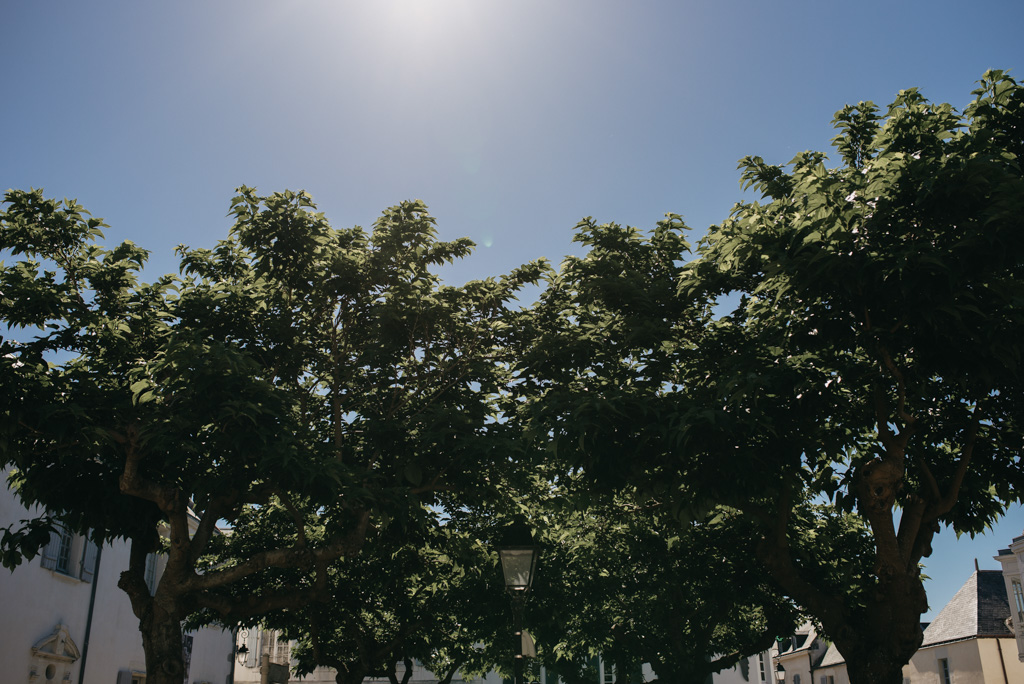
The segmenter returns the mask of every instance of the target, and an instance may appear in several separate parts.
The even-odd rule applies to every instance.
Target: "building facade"
[[[1008,628],[1014,634],[1018,659],[1024,662],[1024,588],[1022,588],[1022,579],[1024,579],[1024,534],[1013,539],[1008,548],[1000,550],[995,559],[1001,563],[1004,583],[1010,614],[1008,621]]]
[[[235,684],[326,684],[335,682],[334,670],[328,668],[318,668],[315,672],[300,678],[291,673],[290,643],[279,638],[275,631],[252,628],[239,631],[237,635],[238,662],[235,672]],[[745,659],[733,667],[711,676],[707,684],[775,684],[772,650]],[[453,684],[510,684],[510,680],[503,679],[494,671],[482,676],[472,676],[456,673],[452,680]],[[593,658],[593,684],[614,684],[618,681],[611,665],[598,658]],[[542,684],[559,684],[559,679],[528,658],[527,681]],[[421,664],[416,662],[408,684],[437,684],[439,679]],[[643,681],[653,681],[655,677],[650,665],[644,665],[640,673]],[[363,684],[389,684],[387,679],[367,677]],[[399,680],[404,673],[404,664],[398,664]]]
[[[24,562],[12,572],[0,568],[0,682],[7,684],[145,684],[146,668],[138,622],[126,594],[116,585],[121,572],[128,567],[129,547],[123,540],[100,547],[81,536],[64,531],[54,534],[42,555]],[[203,629],[185,636],[187,675],[182,684],[230,684],[233,645],[230,633],[217,629]],[[1,473],[5,484],[0,489],[0,527],[14,525],[33,516],[6,486],[6,473]],[[160,559],[154,555],[150,560],[147,580],[154,586],[161,569]]]
[[[1006,594],[1011,583],[998,570],[976,570],[936,617],[925,629],[922,645],[903,669],[903,684],[1009,684],[1024,683],[1024,662],[1018,656],[1016,642],[1009,626],[1010,610]],[[806,626],[804,635],[799,634],[783,647],[777,658],[779,681],[788,684],[850,684],[845,661],[836,647],[817,637],[812,627]]]

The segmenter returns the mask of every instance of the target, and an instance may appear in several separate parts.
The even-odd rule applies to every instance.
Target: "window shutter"
[[[254,628],[250,629],[245,644],[248,649],[246,656],[244,665],[248,668],[254,668],[259,666],[260,645],[258,635],[259,630]]]
[[[132,684],[132,672],[129,670],[119,670],[117,676],[116,684]]]
[[[61,541],[62,537],[61,528],[58,527],[55,531],[51,533],[49,541],[45,548],[42,551],[42,559],[41,561],[42,567],[52,570],[56,569],[57,561],[61,545]]]
[[[83,537],[84,546],[83,555],[81,563],[81,571],[80,578],[86,582],[92,582],[96,571],[98,546],[95,543]]]

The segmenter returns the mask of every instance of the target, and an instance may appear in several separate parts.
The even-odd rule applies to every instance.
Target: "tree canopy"
[[[741,161],[743,182],[763,200],[739,203],[724,223],[711,227],[691,257],[680,217],[671,215],[648,237],[631,228],[582,222],[577,237],[590,251],[566,262],[537,305],[537,343],[523,363],[523,413],[557,459],[570,463],[598,483],[633,486],[675,508],[682,520],[699,517],[717,502],[742,510],[760,529],[759,555],[780,587],[821,623],[844,655],[854,682],[894,682],[921,640],[920,614],[928,607],[918,568],[941,524],[969,534],[980,531],[1022,496],[1020,403],[1024,222],[1024,89],[1002,72],[988,72],[964,112],[929,102],[915,90],[903,91],[884,113],[870,102],[847,107],[836,114],[838,165],[829,167],[824,153],[804,152],[782,167],[752,156]],[[840,583],[824,581],[835,574],[835,556],[805,553],[809,545],[825,549],[843,539],[847,564]],[[855,536],[821,536],[823,530],[857,530],[869,532],[871,545],[859,548]],[[810,518],[797,512],[804,501],[829,502]]]
[[[490,669],[496,660],[493,653],[486,658],[484,644],[493,640],[495,614],[501,614],[507,602],[498,589],[493,552],[474,536],[441,519],[438,511],[424,511],[416,525],[380,525],[371,529],[360,554],[337,559],[328,566],[327,591],[322,599],[269,612],[259,617],[263,627],[280,630],[284,638],[298,642],[292,652],[296,674],[305,676],[321,665],[335,669],[338,684],[358,684],[367,676],[386,676],[397,682],[401,678],[395,663],[406,663],[405,676],[415,660],[435,671],[442,680],[450,682],[457,670]],[[253,511],[236,525],[223,555],[230,556],[238,546],[264,547],[272,544],[265,537],[290,528],[290,513],[277,503]],[[288,568],[275,571],[273,584],[265,576],[234,587],[238,595],[261,595],[303,580],[302,573]],[[306,529],[315,531],[319,525],[312,515]],[[200,623],[210,616],[199,616]]]
[[[0,319],[6,328],[0,347],[3,461],[23,502],[42,505],[62,522],[101,541],[121,537],[131,541],[131,566],[120,578],[140,621],[149,679],[156,684],[181,680],[181,619],[206,610],[226,625],[325,596],[330,561],[361,549],[369,524],[413,524],[424,504],[486,496],[488,473],[509,465],[494,399],[509,373],[505,339],[513,333],[511,300],[522,286],[537,279],[544,266],[532,263],[504,277],[446,287],[432,268],[470,254],[470,241],[441,242],[423,202],[409,201],[386,210],[369,233],[358,227],[335,231],[302,191],[261,196],[244,186],[231,203],[234,224],[228,237],[211,250],[180,247],[181,275],[140,282],[147,252],[129,242],[110,249],[99,245],[103,224],[74,202],[47,199],[41,191],[9,191],[0,221],[0,249],[16,259],[0,269]],[[225,545],[217,539],[217,524],[232,523],[274,501],[291,515],[269,544],[209,562],[204,558]],[[238,597],[231,586],[282,569],[301,571],[303,580],[254,597]],[[5,562],[44,542],[37,526],[5,533]],[[161,549],[168,554],[166,569],[153,596],[144,583],[145,556]],[[168,543],[161,546],[157,525],[166,524]],[[316,535],[307,524],[315,513]]]
[[[534,613],[538,642],[543,645],[543,664],[561,674],[597,654],[615,672],[617,684],[643,682],[633,676],[649,663],[660,682],[703,682],[710,674],[733,667],[750,655],[768,650],[778,636],[796,628],[798,609],[779,592],[756,556],[756,529],[735,511],[717,507],[701,520],[682,525],[658,502],[649,500],[642,506],[625,491],[612,496],[596,496],[584,486],[573,494],[561,489],[542,513],[545,524],[545,563],[538,579],[536,602],[543,607]],[[576,500],[578,505],[557,504],[557,500]]]
[[[102,224],[74,201],[46,199],[42,191],[8,191],[0,225],[0,302],[0,453],[22,500],[95,540],[129,539],[132,562],[120,579],[140,622],[151,684],[181,681],[181,620],[197,614],[231,625],[274,616],[292,629],[306,618],[282,612],[309,606],[310,643],[327,629],[340,641],[402,645],[358,664],[362,667],[427,648],[402,636],[426,607],[460,616],[458,592],[425,591],[455,570],[488,566],[468,550],[513,505],[543,521],[547,511],[512,499],[513,482],[543,490],[538,502],[571,483],[599,503],[577,503],[546,531],[572,604],[601,618],[573,627],[551,653],[607,650],[624,671],[646,658],[674,678],[701,665],[667,657],[683,631],[705,657],[736,655],[757,645],[761,630],[791,617],[779,591],[813,616],[843,654],[853,683],[894,683],[922,639],[920,615],[928,607],[919,567],[941,525],[973,535],[1024,496],[1021,342],[1024,337],[1024,89],[1003,72],[988,72],[963,113],[906,89],[885,111],[866,101],[836,113],[835,161],[809,151],[780,166],[751,155],[740,162],[742,185],[761,199],[739,203],[692,248],[681,216],[670,214],[651,232],[585,219],[576,228],[585,256],[569,258],[528,310],[510,306],[518,291],[547,273],[542,262],[459,287],[444,285],[434,269],[471,253],[468,239],[442,242],[423,202],[409,201],[386,210],[371,229],[333,229],[303,191],[262,196],[243,186],[231,203],[232,229],[214,248],[179,247],[181,272],[144,283],[145,250],[129,242],[102,247]],[[321,619],[343,583],[371,567],[393,572],[408,592],[390,597],[366,584],[366,601],[346,604],[336,625]],[[435,663],[454,664],[478,657],[454,642],[488,632],[472,621],[438,625]],[[3,563],[9,566],[46,543],[46,517],[2,534]],[[688,586],[708,599],[665,614],[649,603],[655,586]],[[594,573],[596,537],[620,549],[627,560]],[[144,582],[146,555],[166,552],[167,567],[153,595]],[[776,587],[765,587],[724,546],[752,557]],[[372,636],[356,628],[362,610],[382,621]],[[716,604],[726,577],[743,595]],[[614,517],[621,505],[638,512],[629,524]],[[219,535],[221,520],[237,528],[238,535]],[[424,571],[442,553],[451,565]],[[583,586],[615,585],[601,597]],[[325,657],[347,658],[359,645]],[[372,542],[365,560],[351,557]]]

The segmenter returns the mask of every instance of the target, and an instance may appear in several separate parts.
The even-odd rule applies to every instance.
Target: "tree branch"
[[[307,548],[307,542],[304,521],[300,513],[288,496],[275,487],[274,493],[290,513],[296,528],[296,532],[298,537],[297,548]]]
[[[215,612],[226,622],[241,622],[273,611],[282,610],[328,598],[319,586],[290,590],[267,595],[256,596],[250,595],[243,598],[237,598],[215,594],[208,591],[199,591],[195,596],[195,604],[200,608],[208,609]],[[314,655],[317,650],[317,641],[314,635]]]
[[[152,603],[153,598],[145,581],[145,574],[147,555],[155,550],[157,534],[155,528],[149,536],[132,538],[129,553],[129,568],[121,573],[117,585],[128,595],[134,615],[141,620],[148,611]]]
[[[224,516],[225,512],[231,509],[237,502],[237,491],[225,495],[213,498],[200,518],[198,526],[191,543],[193,558],[198,558],[203,554],[216,529],[216,522]]]
[[[920,560],[921,556],[915,556],[920,532],[927,506],[927,501],[919,496],[912,496],[904,507],[897,534],[897,541],[900,553],[906,569],[914,565]]]
[[[792,599],[820,618],[829,620],[830,624],[844,624],[846,611],[842,601],[825,593],[815,585],[805,579],[793,561],[787,534],[788,523],[792,511],[791,488],[787,485],[778,500],[778,508],[773,518],[774,524],[766,528],[766,532],[757,547],[757,556],[764,564],[773,578]],[[764,511],[754,511],[755,516]]]
[[[111,435],[124,446],[126,456],[124,469],[119,479],[119,487],[122,494],[132,496],[153,502],[164,512],[168,513],[173,506],[173,502],[175,498],[175,490],[168,487],[159,487],[154,483],[143,478],[138,470],[143,456],[137,444],[138,438],[137,428],[133,425],[129,425],[122,436],[113,431],[109,431]]]
[[[896,412],[906,427],[910,427],[916,422],[916,418],[906,411],[906,386],[904,377],[901,371],[896,365],[886,347],[880,344],[877,347],[884,367],[888,370],[890,375],[896,380],[897,388],[898,402],[896,408]],[[899,431],[902,435],[903,430]]]
[[[317,549],[299,548],[294,547],[268,550],[254,554],[244,561],[231,567],[212,570],[202,575],[192,575],[185,584],[185,591],[206,591],[231,584],[270,567],[277,568],[287,568],[300,567],[309,563],[324,563],[346,555],[357,553],[361,548],[365,539],[369,518],[369,511],[362,511],[357,525],[346,536],[333,539],[322,547]]]
[[[937,517],[947,513],[955,504],[973,456],[973,450],[976,443],[980,424],[976,406],[972,412],[972,419],[966,430],[965,438],[957,468],[944,496],[930,513]]]

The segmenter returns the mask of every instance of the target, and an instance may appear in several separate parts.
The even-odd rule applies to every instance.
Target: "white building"
[[[292,673],[291,647],[293,643],[280,638],[278,631],[253,628],[239,630],[237,637],[237,662],[234,675],[234,684],[335,684],[335,670],[327,667],[319,667],[314,672],[299,678]],[[417,661],[413,668],[413,672],[408,684],[436,684],[439,680]],[[452,679],[453,684],[501,684],[501,680],[495,673],[490,673],[484,678],[463,677],[459,673]],[[387,679],[366,677],[363,684],[389,684]],[[400,681],[404,673],[404,664],[398,663],[398,676]]]
[[[144,684],[146,671],[139,627],[128,598],[117,585],[120,573],[128,567],[129,546],[121,541],[98,548],[79,535],[65,533],[53,536],[42,556],[24,562],[12,572],[0,568],[0,682],[7,684]],[[233,646],[231,634],[218,629],[204,629],[185,636],[188,676],[184,683],[230,684]],[[33,516],[5,485],[0,487],[0,527],[14,525]],[[160,570],[158,562],[150,562],[150,580],[154,582]]]
[[[828,643],[819,636],[811,623],[805,623],[780,645],[775,657],[776,671],[782,678],[775,680],[787,684],[815,684],[815,671],[823,662],[827,653],[830,649]]]
[[[1005,592],[1012,582],[997,570],[976,570],[924,631],[922,645],[903,669],[903,684],[1012,684],[1024,682],[1024,661],[1018,659],[1012,633],[1007,625],[1010,614]],[[777,657],[784,669],[782,681],[788,684],[849,684],[845,660],[833,644],[828,644],[815,635],[813,628],[807,627],[803,636],[798,634]]]
[[[278,639],[275,632],[253,628],[238,632],[239,662],[235,670],[235,684],[326,684],[335,682],[334,671],[329,668],[318,668],[315,672],[300,679],[290,673],[290,643]],[[709,684],[775,684],[773,672],[773,650],[746,659],[732,668],[713,675]],[[463,676],[458,672],[452,679],[453,684],[502,684],[511,680],[504,680],[494,671],[482,677]],[[612,666],[595,657],[594,668],[595,678],[593,684],[613,684],[616,680]],[[559,684],[559,679],[528,661],[527,681],[535,681],[541,684]],[[415,663],[409,684],[437,684],[438,678],[419,663]],[[642,667],[643,681],[654,681],[654,674],[649,664]],[[387,679],[367,677],[363,684],[389,684]],[[398,674],[400,681],[404,672],[404,664],[398,663]]]
[[[1015,636],[1018,659],[1024,663],[1024,588],[1022,588],[1022,577],[1024,577],[1024,533],[1012,540],[1010,547],[1006,549],[1001,549],[995,559],[1001,563],[1005,589],[1010,611],[1009,628]]]

